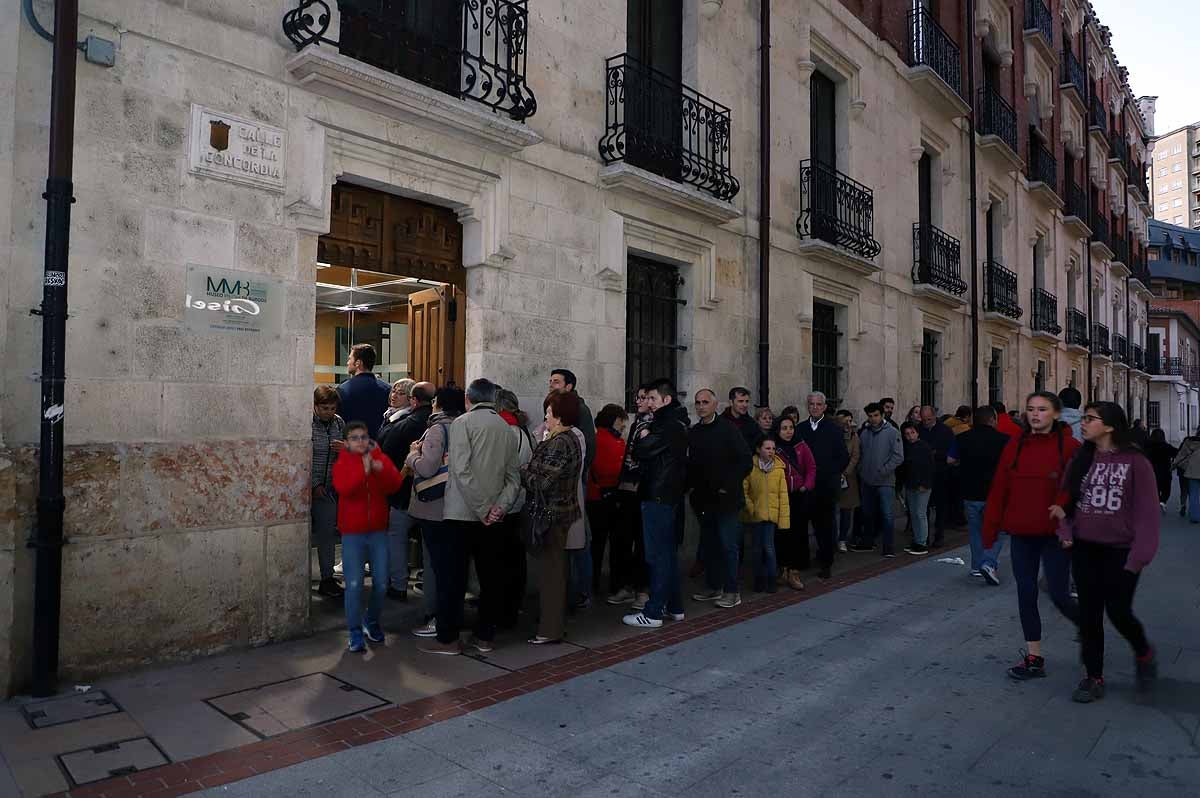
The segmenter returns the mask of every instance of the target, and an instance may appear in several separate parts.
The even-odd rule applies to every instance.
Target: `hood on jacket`
[[[674,401],[670,404],[654,412],[654,419],[668,420],[673,419],[680,421],[686,427],[690,427],[690,419],[686,409],[678,402]]]

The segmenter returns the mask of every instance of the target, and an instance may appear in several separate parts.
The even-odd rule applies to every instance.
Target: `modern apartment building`
[[[336,381],[349,345],[369,340],[384,354],[383,373],[447,382],[487,375],[538,408],[551,367],[572,367],[591,406],[626,401],[641,380],[673,376],[683,394],[744,384],[777,408],[818,389],[852,411],[883,395],[945,408],[997,399],[1016,407],[1030,390],[1076,385],[1087,395],[1118,401],[1139,418],[1147,405],[1146,129],[1104,26],[1080,0],[977,0],[972,17],[957,0],[775,0],[419,0],[398,4],[304,0],[110,3],[84,1],[80,32],[116,43],[114,66],[79,62],[67,380],[62,671],[79,674],[303,634],[310,628],[308,475],[313,383]],[[37,302],[41,299],[49,48],[24,21],[0,33],[0,72],[16,90],[0,93],[0,209],[7,288],[0,310],[4,403],[0,412],[0,489],[14,508],[0,523],[0,689],[23,683],[28,675],[33,556],[24,544],[32,522],[39,411]],[[226,307],[246,297],[260,310],[250,317]],[[17,21],[21,0],[0,0]]]
[[[1147,171],[1147,177],[1153,198],[1153,218],[1166,223],[1193,229],[1200,229],[1200,121],[1151,138],[1152,160]]]

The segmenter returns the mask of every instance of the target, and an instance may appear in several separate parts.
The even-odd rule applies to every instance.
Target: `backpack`
[[[444,439],[444,450],[441,465],[433,476],[426,478],[414,478],[412,489],[415,496],[419,501],[426,502],[436,501],[444,497],[449,476],[448,469],[449,464],[448,439],[448,425],[440,422],[437,426],[442,428]]]

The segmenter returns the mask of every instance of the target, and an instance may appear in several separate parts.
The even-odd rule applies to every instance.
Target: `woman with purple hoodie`
[[[1133,646],[1138,690],[1148,691],[1157,675],[1157,660],[1140,621],[1133,615],[1132,605],[1140,573],[1155,555],[1159,544],[1160,521],[1156,476],[1149,461],[1133,443],[1126,415],[1119,405],[1109,402],[1096,402],[1086,405],[1081,421],[1084,443],[1067,470],[1064,486],[1070,497],[1057,533],[1064,548],[1072,550],[1072,569],[1079,595],[1081,655],[1087,673],[1071,697],[1079,703],[1089,703],[1104,697],[1105,687],[1103,672],[1105,610],[1113,626]]]

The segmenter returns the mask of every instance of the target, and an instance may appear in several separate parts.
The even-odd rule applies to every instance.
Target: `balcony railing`
[[[1145,371],[1146,367],[1145,358],[1145,353],[1143,347],[1137,344],[1132,344],[1132,351],[1131,364],[1137,371]]]
[[[1090,343],[1087,314],[1076,308],[1068,308],[1066,317],[1067,325],[1067,344],[1088,347]]]
[[[1103,244],[1110,247],[1111,241],[1109,235],[1109,228],[1107,219],[1103,215],[1093,211],[1089,226],[1092,230],[1092,240]]]
[[[1060,85],[1069,85],[1075,89],[1081,98],[1086,97],[1086,75],[1082,65],[1070,49],[1062,51],[1061,64]]]
[[[1029,132],[1029,151],[1028,178],[1030,182],[1041,182],[1053,191],[1057,185],[1057,165],[1053,154],[1045,145],[1037,128],[1031,125]]]
[[[1031,330],[1055,335],[1061,333],[1062,329],[1057,320],[1057,297],[1044,289],[1034,288],[1032,292],[1032,307]]]
[[[421,0],[396,4],[379,0],[338,0],[340,19],[340,42],[325,37],[331,22],[330,8],[324,0],[296,0],[297,6],[285,13],[282,24],[284,33],[298,51],[318,42],[337,46],[341,54],[453,96],[477,102],[520,122],[536,113],[536,98],[526,82],[528,0]]]
[[[1095,354],[1106,356],[1111,356],[1112,352],[1109,342],[1109,330],[1107,326],[1099,323],[1092,324],[1091,345],[1091,351]]]
[[[948,85],[957,93],[961,95],[961,57],[959,47],[937,22],[926,8],[920,7],[909,12],[909,21],[908,62],[909,66],[929,66]]]
[[[598,146],[602,160],[609,164],[622,161],[674,181],[692,185],[724,201],[730,200],[740,191],[740,182],[731,174],[731,114],[729,108],[702,95],[686,85],[626,54],[622,54],[606,60],[606,128]]]
[[[1043,36],[1048,44],[1053,42],[1053,18],[1050,11],[1041,0],[1025,0],[1024,29],[1028,31],[1035,31]]]
[[[1113,131],[1109,137],[1109,161],[1119,163],[1128,174],[1129,168],[1129,148],[1124,136],[1117,131]]]
[[[821,240],[847,250],[864,258],[874,258],[882,249],[873,236],[874,205],[872,189],[850,178],[824,163],[805,159],[800,165],[801,213],[797,220],[797,232],[800,238]]]
[[[1129,358],[1128,343],[1127,338],[1121,334],[1114,334],[1112,339],[1113,341],[1113,358],[1115,362],[1122,363],[1128,363]]]
[[[1083,190],[1073,182],[1069,174],[1065,181],[1065,195],[1064,216],[1072,216],[1082,220],[1087,218],[1086,205],[1087,198]]]
[[[1013,319],[1020,319],[1023,312],[1019,304],[1018,277],[1016,273],[993,261],[985,261],[983,265],[984,271],[984,312],[998,313]]]
[[[1089,113],[1089,123],[1090,127],[1097,128],[1102,132],[1106,131],[1107,127],[1107,121],[1102,102],[1094,95],[1090,98]]]
[[[1001,95],[988,85],[978,90],[977,131],[981,136],[993,135],[999,137],[1014,153],[1018,153],[1016,117],[1014,110]]]
[[[1129,247],[1127,239],[1117,235],[1113,235],[1111,239],[1110,246],[1114,254],[1111,260],[1114,262],[1119,262],[1129,266]]]
[[[961,278],[960,255],[960,242],[934,226],[914,223],[913,230],[914,263],[912,274],[913,283],[930,285],[956,295],[961,295],[966,291],[967,285]]]

